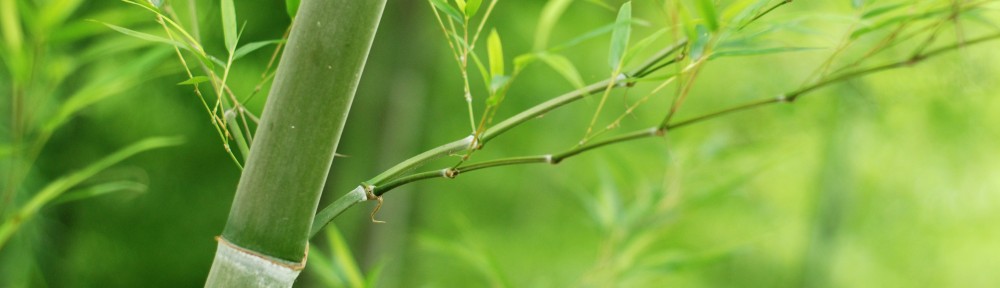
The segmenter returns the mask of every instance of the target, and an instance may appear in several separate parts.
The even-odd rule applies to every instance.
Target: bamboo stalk
[[[305,263],[310,228],[348,113],[386,1],[379,0],[303,0],[279,65],[246,166],[242,173],[228,221],[222,234],[206,287],[290,287]]]

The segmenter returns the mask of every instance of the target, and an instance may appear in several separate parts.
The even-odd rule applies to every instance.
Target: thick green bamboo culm
[[[336,149],[386,1],[382,0],[303,0],[281,59],[250,154],[240,180],[226,226],[219,240],[219,247],[205,287],[289,287],[303,266],[306,255],[310,228]]]

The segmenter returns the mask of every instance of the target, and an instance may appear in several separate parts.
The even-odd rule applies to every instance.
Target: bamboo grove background
[[[371,224],[369,203],[351,208],[311,244],[309,263],[297,286],[362,285],[368,276],[380,286],[452,286],[537,287],[591,286],[762,287],[994,287],[1000,284],[1000,229],[1000,154],[995,144],[1000,137],[997,43],[984,43],[939,56],[913,66],[871,75],[825,88],[795,102],[735,114],[670,133],[666,139],[639,140],[607,147],[552,165],[506,167],[410,184],[388,194],[377,218],[389,223]],[[102,94],[52,133],[15,201],[26,201],[29,193],[138,141],[154,136],[181,136],[184,143],[135,155],[83,182],[80,187],[112,181],[130,184],[125,191],[47,206],[22,226],[0,252],[0,286],[63,287],[202,286],[240,174],[195,94],[177,83],[188,79],[168,47],[122,35],[99,22],[152,33],[160,28],[151,14],[119,1],[48,1],[69,8],[61,22],[41,16],[28,26],[22,50],[42,56],[33,71],[38,79],[63,79],[53,86],[40,80],[29,100],[50,112],[80,90]],[[422,1],[391,1],[386,8],[338,152],[322,203],[328,203],[384,169],[416,153],[469,134],[461,78],[429,5]],[[819,49],[713,60],[701,72],[678,118],[682,119],[798,88],[866,12],[894,1],[874,1],[856,9],[850,1],[797,1],[783,6],[755,24],[773,28],[767,43]],[[596,95],[518,127],[489,143],[473,160],[559,152],[576,144],[585,132],[600,98]],[[487,25],[500,31],[509,66],[514,55],[532,51],[544,1],[502,0]],[[496,115],[502,118],[575,88],[547,65],[533,65],[519,76]],[[621,1],[574,1],[553,30],[549,43],[563,43],[614,21]],[[235,4],[240,25],[245,22],[241,43],[281,38],[290,22],[281,1],[245,1]],[[607,78],[609,32],[560,52],[573,62],[586,84]],[[236,95],[250,95],[270,59],[273,45],[239,59],[230,72],[228,83]],[[982,13],[961,18],[960,26],[946,26],[941,43],[996,31],[996,4],[988,3]],[[226,55],[217,4],[198,3],[203,41],[209,54]],[[651,99],[610,133],[629,131],[660,122],[672,98],[665,93]],[[611,121],[650,89],[649,84],[611,93],[601,121]],[[656,2],[634,1],[634,15],[655,25],[663,22]],[[19,80],[4,69],[0,107],[10,112],[10,88]],[[10,117],[4,117],[2,158],[12,139]],[[903,48],[875,56],[878,64],[911,51]],[[656,29],[633,24],[633,43]],[[266,98],[259,96],[244,104],[258,115]],[[431,163],[427,168],[448,167],[454,158]],[[875,44],[878,36],[857,39],[860,44]],[[17,1],[36,8],[46,1]]]

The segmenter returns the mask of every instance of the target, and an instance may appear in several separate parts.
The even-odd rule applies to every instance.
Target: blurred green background
[[[1000,119],[998,42],[966,47],[911,67],[889,71],[827,87],[789,105],[769,106],[672,131],[665,139],[646,139],[610,146],[566,160],[559,165],[509,166],[412,184],[388,193],[377,224],[369,222],[371,203],[352,208],[335,221],[363,274],[378,270],[379,287],[1000,287],[1000,149]],[[189,87],[176,85],[187,78],[169,47],[131,38],[90,19],[161,35],[152,13],[118,1],[0,0],[17,4],[25,37],[21,51],[5,45],[0,86],[3,148],[12,144],[11,101],[15,78],[11,63],[32,58],[35,82],[24,97],[41,119],[54,114],[67,96],[94,83],[109,96],[85,108],[53,134],[13,201],[19,204],[53,180],[145,137],[184,136],[184,145],[145,152],[111,168],[86,183],[126,178],[148,185],[143,193],[119,193],[46,207],[0,250],[0,287],[195,287],[203,284],[239,178],[201,104]],[[419,152],[469,134],[460,76],[429,5],[423,1],[389,1],[371,52],[341,144],[323,197],[326,204],[384,169]],[[893,1],[873,1],[858,9],[848,1],[795,1],[760,20],[758,28],[779,27],[764,39],[773,46],[824,47],[807,51],[713,60],[704,67],[677,119],[685,119],[747,101],[770,97],[798,88],[855,26],[864,12]],[[596,97],[560,109],[502,135],[473,156],[473,160],[551,153],[572,147],[583,135],[598,102]],[[508,62],[531,49],[543,0],[501,0],[489,24],[501,33]],[[536,63],[518,77],[497,116],[501,119],[574,88],[551,68]],[[238,21],[245,24],[242,43],[280,38],[290,22],[283,1],[238,1]],[[550,43],[561,43],[614,21],[616,12],[589,1],[574,1],[555,27]],[[607,78],[608,33],[564,51],[588,84]],[[236,62],[229,83],[237,96],[251,93],[274,49],[271,45]],[[978,16],[945,26],[939,44],[996,31],[996,5],[986,6]],[[611,134],[650,126],[661,121],[675,92],[673,86],[653,97]],[[217,3],[197,0],[203,42],[210,54],[225,55]],[[633,25],[633,43],[669,23],[661,1],[635,1],[634,16],[648,22]],[[656,84],[644,83],[612,93],[600,123],[608,123]],[[310,265],[296,284],[301,287],[323,287],[333,270]],[[913,48],[903,45],[873,58],[871,64],[900,60]],[[314,240],[311,253],[330,253],[332,248],[323,236]],[[665,36],[636,59],[644,57],[673,41]],[[122,70],[147,57],[153,63],[135,72]],[[420,170],[439,169],[455,163],[455,158],[438,161]],[[247,106],[258,114],[266,98],[256,96]],[[858,47],[871,47],[881,37],[859,38]],[[625,1],[609,0],[606,5],[617,8]]]

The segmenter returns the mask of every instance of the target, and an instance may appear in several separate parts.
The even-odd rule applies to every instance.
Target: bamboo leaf
[[[704,19],[706,24],[711,31],[714,32],[718,31],[719,26],[718,21],[718,17],[715,10],[714,4],[712,0],[699,0],[697,3],[697,7],[699,12]]]
[[[457,5],[458,9],[459,10],[464,11],[466,8],[466,1],[464,0],[454,0]]]
[[[200,83],[209,81],[209,78],[206,76],[196,76],[181,82],[176,85],[194,85]]]
[[[178,138],[151,138],[137,142],[88,165],[84,168],[66,175],[50,183],[43,188],[18,210],[14,216],[7,219],[0,227],[0,248],[7,241],[26,219],[33,217],[41,208],[48,204],[68,190],[108,168],[139,153],[154,149],[178,145],[183,142]]]
[[[466,17],[470,18],[474,17],[480,8],[482,3],[482,0],[469,0],[465,6],[464,10]]]
[[[495,28],[493,29],[487,39],[487,48],[490,72],[491,78],[494,78],[505,75],[504,60],[501,38]]]
[[[330,225],[326,230],[327,237],[333,254],[334,260],[333,264],[339,268],[339,271],[350,287],[362,287],[364,282],[363,277],[346,242],[339,230],[336,226]]]
[[[537,28],[536,27],[534,38],[534,45],[533,49],[536,51],[540,51],[545,49],[550,39],[551,33],[555,25],[573,0],[549,0],[542,9]]]
[[[127,181],[117,181],[104,183],[91,186],[86,188],[70,191],[65,193],[61,196],[52,201],[50,205],[57,205],[69,202],[78,201],[118,192],[143,192],[147,190],[147,186],[141,183],[125,180]]]
[[[896,3],[894,4],[890,4],[874,8],[862,14],[862,19],[870,19],[886,13],[891,12],[899,8],[905,7],[908,3]]]
[[[443,0],[429,0],[435,8],[451,17],[455,20],[464,23],[464,18],[462,14],[452,6]]]
[[[248,43],[240,47],[234,52],[233,56],[233,60],[239,59],[259,49],[268,45],[281,43],[285,40],[277,39],[275,40],[269,40],[256,42]]]
[[[623,65],[627,65],[633,58],[657,40],[668,31],[666,28],[657,31],[644,38],[631,47],[626,54],[625,58],[623,60]]]
[[[619,11],[612,34],[610,51],[609,56],[609,64],[613,70],[619,69],[628,45],[629,38],[631,33],[631,1],[630,1],[623,4],[619,10]]]
[[[862,0],[851,0],[852,7],[856,9],[857,9],[861,8],[864,4],[864,1]]]
[[[580,74],[572,62],[562,55],[542,53],[537,55],[537,58],[541,60],[557,72],[573,85],[575,88],[579,89],[583,88],[585,84]]]
[[[285,1],[286,5],[286,11],[289,17],[293,19],[294,19],[298,9],[300,5],[301,0],[287,0]]]
[[[162,43],[168,44],[174,46],[183,47],[182,43],[165,38],[146,33],[140,32],[108,23],[98,21],[94,21],[104,25],[120,33],[136,38],[147,41]]]
[[[234,5],[233,0],[221,0],[221,5],[222,23],[224,34],[225,45],[230,54],[234,52],[238,41],[237,30],[237,25]]]
[[[710,55],[710,59],[722,57],[741,56],[762,55],[767,54],[771,54],[793,52],[826,49],[822,47],[770,47],[768,48],[755,48],[739,49],[719,51]]]

